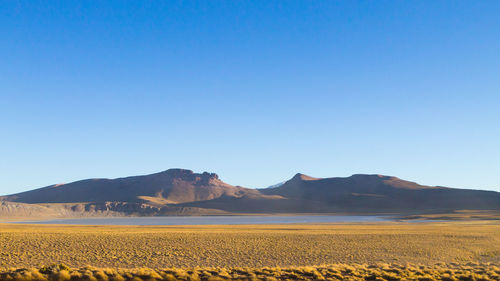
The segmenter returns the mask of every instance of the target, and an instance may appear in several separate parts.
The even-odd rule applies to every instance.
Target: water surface
[[[136,217],[114,218],[92,218],[70,219],[60,219],[52,220],[19,222],[26,224],[59,224],[82,225],[212,225],[216,224],[223,225],[265,224],[282,224],[305,223],[328,223],[351,222],[372,222],[389,221],[391,218],[380,216],[348,216],[326,215],[298,215],[296,216],[177,216],[155,217]]]

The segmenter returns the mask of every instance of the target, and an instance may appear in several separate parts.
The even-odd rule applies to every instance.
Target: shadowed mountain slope
[[[360,174],[342,178],[338,177],[318,179],[301,174],[297,174],[291,179],[278,187],[259,190],[264,194],[271,195],[278,195],[290,199],[297,199],[316,202],[321,206],[326,206],[331,211],[357,211],[364,212],[383,211],[425,211],[465,209],[500,209],[500,192],[473,190],[425,186],[412,182],[393,177],[378,175],[368,175]]]

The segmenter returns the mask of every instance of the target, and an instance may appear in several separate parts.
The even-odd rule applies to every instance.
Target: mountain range
[[[416,183],[389,176],[358,174],[347,177],[315,178],[302,174],[297,174],[287,181],[264,189],[254,189],[231,185],[224,182],[214,173],[195,173],[191,170],[179,169],[170,169],[154,174],[113,179],[88,179],[65,184],[58,184],[15,194],[0,197],[0,217],[19,218],[26,217],[39,218],[52,217],[123,216],[201,215],[238,214],[307,213],[403,214],[434,213],[461,210],[500,210],[500,192],[420,185]]]

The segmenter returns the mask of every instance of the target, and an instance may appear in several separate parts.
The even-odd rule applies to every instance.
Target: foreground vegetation
[[[302,266],[344,263],[374,264],[379,262],[392,263],[410,263],[430,265],[437,263],[500,262],[500,223],[494,221],[482,222],[423,223],[334,224],[301,225],[182,226],[49,226],[0,224],[0,268],[37,268],[55,263],[63,263],[73,268],[83,267],[89,265],[98,267],[127,268],[147,267],[154,268],[175,267],[179,268],[202,267],[228,267]]]
[[[138,281],[145,280],[149,281],[162,280],[172,281],[177,280],[193,281],[204,280],[210,281],[231,280],[265,280],[269,281],[282,280],[352,280],[375,281],[393,281],[404,280],[427,281],[479,281],[500,280],[500,268],[498,264],[484,263],[453,264],[438,264],[433,266],[390,264],[364,265],[356,264],[349,265],[341,264],[324,266],[290,267],[284,268],[276,267],[254,268],[205,268],[177,269],[173,268],[156,270],[148,268],[130,269],[115,269],[86,267],[78,269],[71,269],[64,265],[56,265],[39,269],[23,269],[0,271],[0,280],[19,281],[77,281],[81,280],[92,281]]]

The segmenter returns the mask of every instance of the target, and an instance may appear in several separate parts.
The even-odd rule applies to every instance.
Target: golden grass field
[[[500,268],[498,264],[484,263],[469,263],[464,265],[456,264],[438,264],[433,266],[390,264],[364,265],[356,264],[349,265],[339,264],[324,266],[290,267],[285,268],[275,267],[253,268],[244,267],[234,268],[201,268],[181,269],[177,268],[159,269],[142,268],[132,269],[119,269],[86,267],[78,269],[71,269],[64,265],[56,265],[39,269],[24,269],[5,271],[0,271],[0,280],[19,281],[75,281],[79,280],[94,281],[140,281],[144,280],[151,281],[159,280],[172,281],[180,280],[185,281],[257,280],[275,281],[280,280],[336,280],[391,281],[407,280],[412,281],[496,281],[500,280]]]
[[[418,223],[385,223],[288,225],[185,226],[78,226],[22,225],[0,224],[0,268],[39,267],[46,265],[63,263],[73,268],[87,266],[121,268],[136,268],[141,267],[160,268],[169,267],[186,268],[199,266],[214,267],[309,266],[342,263],[374,264],[379,262],[388,263],[412,263],[430,265],[440,262],[491,262],[500,263],[500,223],[496,221],[479,221],[474,222]]]

